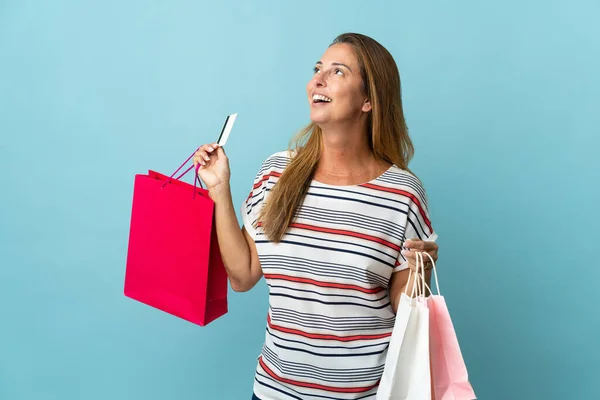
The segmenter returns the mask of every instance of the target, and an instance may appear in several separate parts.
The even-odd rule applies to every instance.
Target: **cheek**
[[[363,100],[364,97],[360,91],[357,91],[350,88],[340,88],[335,94],[337,100],[338,98],[338,106],[342,107],[345,109],[352,109],[350,110],[361,109]]]

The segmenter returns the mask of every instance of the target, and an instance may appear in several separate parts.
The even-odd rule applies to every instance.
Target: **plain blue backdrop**
[[[129,299],[122,294],[134,174],[153,169],[169,174],[200,144],[215,140],[227,113],[240,113],[226,149],[231,161],[234,202],[239,208],[263,159],[287,146],[290,137],[309,121],[305,87],[314,63],[337,34],[354,30],[374,37],[391,51],[400,67],[406,116],[416,148],[412,169],[422,178],[428,192],[433,222],[440,235],[440,284],[449,305],[475,391],[482,400],[527,399],[600,399],[600,341],[598,243],[600,87],[600,3],[596,1],[334,1],[312,2],[272,1],[0,1],[0,400],[68,400],[249,399],[255,363],[262,344],[267,308],[267,289],[263,280],[251,293],[230,293],[230,313],[203,329]]]

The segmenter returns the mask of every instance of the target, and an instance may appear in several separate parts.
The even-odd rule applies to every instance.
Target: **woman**
[[[437,261],[436,236],[429,220],[425,193],[420,181],[407,169],[414,150],[403,117],[398,69],[390,53],[375,40],[361,34],[343,34],[334,40],[314,69],[314,75],[307,86],[311,123],[299,136],[293,149],[276,153],[266,159],[257,175],[252,189],[242,208],[243,228],[239,228],[229,184],[230,173],[226,154],[215,144],[201,146],[193,159],[215,205],[216,228],[223,260],[232,288],[237,291],[248,291],[264,276],[269,287],[269,308],[265,341],[256,369],[253,398],[263,400],[296,399],[361,399],[374,398],[382,371],[400,294],[406,289],[409,294],[414,281],[408,282],[408,272],[415,267],[416,251],[428,252]]]

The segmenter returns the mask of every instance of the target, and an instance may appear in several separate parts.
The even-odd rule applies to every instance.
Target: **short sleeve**
[[[259,215],[261,210],[264,206],[272,171],[270,159],[264,161],[254,179],[253,185],[247,197],[243,203],[241,209],[241,216],[243,225],[252,238],[255,240],[258,234],[258,227],[257,227]]]
[[[419,184],[418,190],[410,190],[407,194],[408,205],[406,218],[404,228],[403,242],[410,239],[417,239],[425,241],[437,241],[438,236],[433,227],[431,221],[425,193],[424,189]],[[408,261],[400,252],[393,272],[397,272],[408,268]],[[402,246],[402,250],[406,249]]]

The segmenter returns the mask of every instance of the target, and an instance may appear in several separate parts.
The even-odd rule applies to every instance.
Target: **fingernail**
[[[206,161],[209,161],[210,159],[207,155],[205,158]]]
[[[406,255],[410,252],[407,250],[402,250],[401,254],[404,255]]]
[[[214,151],[214,148],[212,147],[207,148],[211,151]]]

